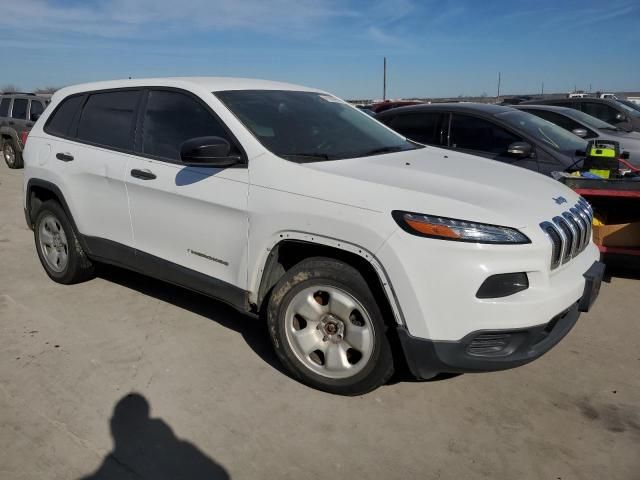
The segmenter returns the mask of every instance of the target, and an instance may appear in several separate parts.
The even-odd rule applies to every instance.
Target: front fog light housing
[[[479,223],[444,217],[400,211],[393,211],[392,216],[401,228],[407,232],[416,235],[425,237],[456,241],[491,244],[526,244],[531,243],[529,238],[519,231],[513,228],[495,225]]]
[[[509,296],[529,288],[528,275],[524,272],[510,273],[492,275],[485,280],[476,293],[476,297],[480,299],[485,299],[500,298]]]

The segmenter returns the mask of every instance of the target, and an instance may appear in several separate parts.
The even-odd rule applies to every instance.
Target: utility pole
[[[544,95],[544,81],[542,81],[541,88],[541,95]]]
[[[501,72],[498,72],[498,78],[497,91],[497,95],[496,100],[499,101],[500,95],[501,77]]]
[[[383,64],[383,101],[387,100],[386,99],[386,94],[387,74],[387,61],[386,57],[384,57]]]

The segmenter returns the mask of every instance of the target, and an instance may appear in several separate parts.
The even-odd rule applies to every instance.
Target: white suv
[[[50,106],[32,129],[25,151],[24,210],[44,269],[54,281],[67,284],[90,278],[96,261],[118,265],[209,295],[255,316],[265,314],[275,351],[291,374],[306,384],[337,394],[361,394],[384,384],[402,355],[415,376],[428,379],[438,373],[500,370],[524,364],[544,354],[566,334],[597,296],[603,268],[591,236],[591,208],[583,199],[559,183],[535,173],[482,158],[414,144],[331,94],[290,84],[231,78],[168,78],[104,82],[64,88],[54,95]]]

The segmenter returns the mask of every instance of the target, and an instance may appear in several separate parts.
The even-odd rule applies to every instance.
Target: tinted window
[[[37,115],[41,114],[44,110],[44,106],[41,102],[33,100],[31,101],[30,112],[30,117],[33,115]]]
[[[7,117],[8,115],[9,107],[11,102],[11,98],[6,97],[1,100],[0,105],[0,117]]]
[[[405,150],[415,150],[416,146],[390,130],[374,119],[358,111],[344,102],[330,95],[315,92],[274,90],[240,90],[217,92],[216,96],[234,113],[265,147],[275,154],[287,159],[298,162],[320,161],[353,158]]]
[[[583,129],[587,131],[587,138],[593,138],[597,136],[596,134],[572,119],[564,115],[559,114],[555,112],[534,109],[530,110],[523,109],[524,112],[530,113],[555,124],[570,132],[576,129]]]
[[[144,153],[173,160],[180,160],[180,148],[183,142],[189,139],[206,136],[216,136],[224,138],[233,144],[221,124],[207,109],[203,104],[191,97],[182,93],[165,91],[150,91],[147,103],[143,126],[143,144],[142,149]]]
[[[464,115],[454,114],[451,123],[451,147],[461,149],[467,149],[498,154],[506,153],[510,144],[521,140],[520,138],[512,134],[503,128],[493,123],[483,119]]]
[[[87,101],[83,109],[78,127],[77,138],[89,142],[113,148],[124,149],[133,149],[133,126],[139,91],[118,91],[92,94]]]
[[[21,119],[27,119],[27,114],[28,100],[26,99],[14,99],[12,111],[12,118]]]
[[[619,112],[615,109],[605,104],[601,103],[589,102],[584,102],[583,105],[582,111],[603,121],[609,123],[620,123],[620,120],[616,119],[616,116]]]
[[[419,113],[399,115],[390,122],[389,126],[409,139],[426,144],[440,144],[440,131],[439,127],[441,114],[436,112],[430,113]]]
[[[74,96],[63,100],[48,120],[45,126],[45,131],[50,134],[62,136],[73,136],[69,130],[73,120],[84,100],[85,96]]]
[[[522,131],[538,141],[551,147],[556,150],[564,152],[569,152],[573,155],[576,150],[584,150],[586,147],[586,141],[567,131],[553,123],[523,111],[514,110],[495,115],[502,121],[515,129]]]

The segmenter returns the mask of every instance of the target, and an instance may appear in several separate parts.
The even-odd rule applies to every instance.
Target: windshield
[[[579,137],[548,121],[531,114],[524,112],[515,110],[498,114],[496,116],[518,129],[543,142],[558,151],[574,153],[577,150],[585,150],[587,142]]]
[[[422,148],[388,129],[368,115],[330,95],[313,92],[266,90],[239,90],[218,92],[214,93],[243,123],[264,146],[276,155],[298,162],[316,161],[353,158],[384,153]]]
[[[619,128],[590,115],[578,110],[572,109],[566,109],[569,111],[563,113],[572,118],[589,126],[596,129],[604,129],[619,130]]]
[[[640,111],[637,110],[623,103],[616,100],[614,100],[616,104],[622,108],[628,113],[632,116],[636,117],[640,117]]]

